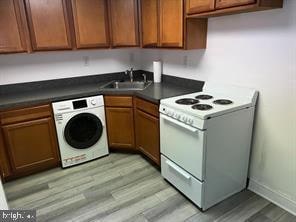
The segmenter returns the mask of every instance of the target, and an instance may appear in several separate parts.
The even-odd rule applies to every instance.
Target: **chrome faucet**
[[[125,73],[127,76],[129,73],[130,81],[131,82],[133,82],[133,68],[129,69],[131,70],[126,70]]]
[[[147,81],[147,77],[146,74],[142,74],[144,83],[148,82]]]

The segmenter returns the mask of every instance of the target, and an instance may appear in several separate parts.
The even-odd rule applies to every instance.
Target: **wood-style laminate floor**
[[[4,184],[10,208],[23,209],[37,209],[37,221],[80,221],[91,221],[108,222],[125,221],[148,222],[152,221],[177,222],[181,221],[192,222],[209,222],[214,221],[237,222],[241,221],[256,222],[295,222],[296,218],[268,201],[249,191],[243,191],[231,197],[203,213],[163,179],[158,171],[139,155],[113,153],[107,157],[67,169],[55,169]]]

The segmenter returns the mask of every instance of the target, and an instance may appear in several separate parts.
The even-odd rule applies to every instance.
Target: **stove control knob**
[[[92,106],[96,105],[96,101],[97,100],[93,99],[90,101],[91,105],[94,105]]]
[[[176,114],[176,119],[180,119],[180,114]]]
[[[172,116],[173,114],[173,112],[172,111],[168,111],[168,116]]]
[[[182,119],[183,122],[186,122],[187,121],[187,117],[185,116],[183,116]]]
[[[193,119],[188,119],[188,122],[191,126],[193,123]]]

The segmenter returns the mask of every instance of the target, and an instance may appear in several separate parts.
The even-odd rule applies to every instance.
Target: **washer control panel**
[[[95,96],[91,97],[81,98],[59,102],[52,103],[53,108],[53,112],[56,114],[66,113],[67,112],[71,112],[75,110],[84,110],[97,107],[104,106],[104,100],[102,95],[98,96]]]

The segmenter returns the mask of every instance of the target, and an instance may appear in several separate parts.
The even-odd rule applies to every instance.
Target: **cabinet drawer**
[[[132,107],[133,105],[132,97],[130,96],[104,96],[105,106],[110,107]]]
[[[138,98],[136,98],[135,101],[135,106],[136,108],[148,113],[157,117],[159,117],[158,105],[152,103]]]
[[[201,208],[203,207],[202,197],[204,192],[204,183],[203,183],[196,179],[190,174],[171,161],[167,158],[165,156],[161,155],[161,172],[162,176],[166,179],[191,200],[197,205]]]
[[[43,105],[34,107],[18,109],[14,110],[7,111],[0,113],[1,124],[4,125],[20,122],[27,121],[31,120],[38,119],[51,116],[52,114],[50,105],[46,104],[48,105]]]

